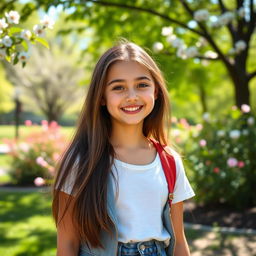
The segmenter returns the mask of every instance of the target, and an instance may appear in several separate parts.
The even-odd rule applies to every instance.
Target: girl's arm
[[[189,256],[190,254],[189,249],[185,235],[184,231],[183,218],[183,202],[178,202],[180,203],[173,204],[171,207],[171,217],[174,231],[176,239],[176,243],[174,253],[175,256]]]
[[[63,192],[60,192],[59,197],[59,214],[58,212],[59,220],[57,226],[57,256],[77,256],[79,251],[79,237],[77,232],[72,222],[72,212],[74,205],[74,200],[70,199],[69,200],[69,195]],[[64,216],[60,221],[61,216],[62,217],[68,201],[69,201],[69,203],[68,207]]]

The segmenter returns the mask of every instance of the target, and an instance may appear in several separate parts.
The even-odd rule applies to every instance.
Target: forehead
[[[134,61],[118,61],[113,64],[110,67],[107,74],[107,82],[111,81],[113,79],[119,79],[130,80],[134,78],[134,79],[138,78],[136,77],[147,76],[152,79],[152,77],[148,69],[142,65]]]

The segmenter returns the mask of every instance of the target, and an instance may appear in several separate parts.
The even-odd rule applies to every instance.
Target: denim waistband
[[[119,242],[118,241],[118,245],[122,245],[126,247],[127,248],[138,248],[138,246],[142,245],[142,244],[146,246],[150,246],[157,245],[163,247],[165,247],[165,245],[163,241],[153,240],[151,240],[149,241],[132,242],[127,243]]]

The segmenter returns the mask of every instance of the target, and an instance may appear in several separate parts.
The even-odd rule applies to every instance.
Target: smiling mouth
[[[134,114],[140,112],[140,111],[143,107],[144,106],[140,106],[136,107],[129,107],[121,108],[122,111],[129,114]]]

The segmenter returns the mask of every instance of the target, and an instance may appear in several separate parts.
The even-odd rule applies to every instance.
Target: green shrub
[[[12,178],[14,184],[21,185],[33,185],[35,182],[35,185],[42,185],[48,181],[50,182],[54,174],[55,167],[61,153],[65,147],[67,142],[65,140],[64,136],[60,132],[60,128],[56,122],[52,122],[48,125],[47,121],[43,121],[42,124],[41,130],[30,134],[21,141],[9,140],[4,141],[9,145],[11,158],[11,169],[10,174]],[[28,121],[27,124],[31,125]]]
[[[250,207],[256,204],[256,195],[255,191],[256,181],[256,137],[255,116],[250,111],[250,107],[243,104],[241,110],[233,107],[231,111],[224,116],[213,119],[207,114],[204,115],[204,122],[201,130],[196,130],[190,133],[190,138],[192,142],[189,152],[187,152],[192,175],[191,179],[197,194],[196,199],[206,204],[217,204],[221,203],[230,206],[238,208]]]

